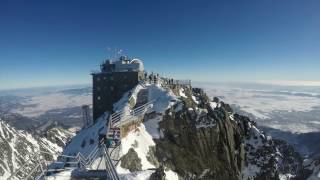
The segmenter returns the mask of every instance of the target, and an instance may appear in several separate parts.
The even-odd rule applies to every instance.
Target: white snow
[[[121,167],[119,162],[116,169],[121,179],[148,179],[154,171],[148,169],[156,167],[147,160],[147,156],[151,146],[155,146],[154,139],[160,138],[161,134],[158,123],[162,120],[162,114],[170,107],[179,101],[173,92],[166,90],[159,84],[146,85],[149,93],[149,100],[153,100],[153,109],[156,113],[156,117],[140,124],[138,128],[128,133],[127,136],[122,138],[119,150],[120,157],[128,152],[131,147],[137,152],[138,156],[141,160],[142,167],[142,171],[132,173],[128,170]],[[68,155],[75,155],[79,152],[85,156],[87,156],[97,144],[97,140],[100,132],[102,134],[106,132],[106,118],[109,116],[106,114],[99,118],[95,124],[85,129],[83,129],[75,136],[64,150],[63,154]],[[136,100],[138,92],[143,88],[141,85],[137,85],[133,90],[126,93],[123,96],[118,102],[114,104],[114,110],[117,112],[122,111],[129,112],[131,108],[129,103],[129,99],[132,98]],[[177,174],[170,170],[165,171],[167,179],[178,179]],[[94,161],[93,168],[104,168],[99,163],[99,158]],[[89,143],[90,139],[95,141],[91,144]],[[67,172],[64,176],[68,176]]]
[[[199,104],[199,102],[195,96],[193,94],[192,97],[193,101],[197,104]]]
[[[166,178],[168,180],[178,180],[179,179],[178,174],[171,170],[165,170]]]
[[[153,110],[157,113],[155,118],[147,120],[146,122],[140,124],[137,129],[128,133],[128,135],[121,140],[120,156],[126,154],[131,147],[137,152],[138,156],[141,160],[142,167],[142,171],[132,173],[128,170],[123,168],[120,166],[121,162],[119,162],[116,168],[119,175],[122,179],[148,179],[154,171],[148,170],[150,168],[154,168],[156,167],[147,160],[147,155],[149,151],[151,146],[155,146],[155,143],[153,139],[157,139],[161,137],[161,131],[158,123],[162,120],[162,116],[166,110],[172,106],[179,101],[172,91],[165,90],[160,84],[153,84],[145,86],[149,92],[149,100],[153,100]],[[166,175],[166,179],[172,180],[179,179],[176,173],[170,170],[165,171]],[[119,107],[128,106],[126,103],[120,103],[123,105],[118,105],[114,106],[118,109],[122,109]],[[180,108],[182,107],[178,107],[177,110]]]
[[[71,176],[72,170],[66,170],[59,173],[56,173],[48,177],[45,178],[48,180],[71,180]]]
[[[146,155],[148,154],[150,145],[151,146],[155,146],[155,142],[153,141],[152,137],[146,130],[144,124],[140,124],[140,125],[134,132],[130,132],[126,137],[121,140],[122,147],[121,148],[121,153],[122,155],[126,154],[129,150],[131,148],[132,148],[137,152],[138,156],[141,160],[142,168],[143,170],[147,170],[149,168],[155,168],[155,166],[153,165],[147,160]],[[137,146],[134,145],[137,144]]]
[[[154,171],[150,170],[146,170],[144,171],[135,172],[131,173],[129,172],[125,174],[119,174],[120,179],[127,180],[145,180],[149,179],[149,178]]]
[[[12,127],[0,119],[0,141],[7,142],[10,148],[8,151],[4,151],[0,152],[4,157],[1,161],[5,164],[1,166],[4,171],[2,178],[6,179],[16,170],[21,167],[22,163],[19,159],[24,159],[27,161],[35,154],[39,153],[40,147],[44,148],[40,150],[51,153],[55,159],[56,155],[62,151],[62,148],[56,144],[52,143],[52,142],[45,138],[36,138],[32,135],[24,131],[16,130]],[[61,132],[57,131],[56,138],[64,139],[67,137]],[[11,158],[4,152],[11,152]],[[24,146],[18,146],[21,142]],[[12,163],[13,172],[10,168]]]
[[[217,107],[217,103],[215,102],[210,102],[210,106],[213,110],[214,109]]]
[[[151,135],[147,132],[144,126],[144,124],[140,124],[140,126],[134,131],[129,133],[126,137],[121,140],[121,149],[120,154],[124,155],[128,152],[130,148],[132,148],[137,152],[138,156],[141,160],[142,167],[142,171],[132,173],[127,169],[122,168],[120,164],[122,163],[120,162],[119,162],[117,167],[116,168],[119,175],[121,179],[135,179],[139,180],[144,179],[149,179],[150,175],[155,171],[147,170],[150,168],[155,168],[155,166],[150,163],[147,159],[147,155],[149,151],[149,147],[151,146],[155,146],[155,144],[153,140]]]
[[[163,136],[161,136],[161,132],[159,128],[159,123],[162,119],[162,116],[158,116],[152,119],[150,119],[145,122],[144,121],[144,125],[147,131],[152,137],[154,139],[158,139]]]
[[[90,168],[94,170],[98,170],[97,169],[101,170],[106,169],[105,163],[104,162],[104,158],[103,157],[100,157],[96,158]]]
[[[255,148],[255,149],[262,148],[263,144],[261,137],[261,135],[263,135],[255,126],[250,123],[249,122],[250,134],[250,139],[245,139],[245,144],[248,144]],[[242,176],[244,180],[246,180],[249,178],[253,178],[259,173],[261,169],[257,165],[249,163],[248,164],[248,165],[243,167],[242,172]],[[255,158],[251,156],[249,152],[247,156],[249,160]],[[256,137],[258,138],[253,138]],[[261,160],[256,160],[259,161]]]
[[[76,136],[72,138],[70,142],[65,148],[63,152],[64,155],[75,155],[79,152],[86,157],[98,144],[99,134],[106,134],[106,118],[108,118],[108,114],[106,113],[96,120],[98,121],[93,125],[85,129],[82,129]],[[94,140],[95,141],[91,144],[90,145],[90,140]],[[84,147],[81,146],[85,143]]]
[[[144,88],[139,84],[136,86],[131,90],[130,90],[124,94],[120,100],[113,105],[113,108],[115,112],[124,111],[128,111],[130,109],[129,102],[130,98],[133,98],[136,102],[138,92],[142,89]]]
[[[181,88],[179,90],[179,95],[182,97],[187,98],[187,97],[184,92],[184,90],[185,89]]]
[[[154,103],[153,110],[160,113],[165,113],[163,112],[178,101],[177,97],[174,95],[172,91],[168,91],[164,89],[159,85],[153,85],[155,84],[148,86],[149,92],[149,98],[150,100],[154,100]]]

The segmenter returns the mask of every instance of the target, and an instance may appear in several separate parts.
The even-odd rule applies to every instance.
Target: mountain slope
[[[256,123],[247,117],[234,113],[231,107],[217,98],[210,99],[202,89],[181,85],[148,84],[144,86],[138,85],[130,91],[124,94],[122,98],[114,106],[115,113],[122,110],[129,114],[139,101],[139,91],[148,92],[148,99],[153,102],[152,110],[147,112],[142,118],[121,126],[121,144],[111,151],[111,158],[115,160],[116,169],[121,179],[203,179],[282,179],[306,179],[311,175],[311,179],[318,175],[318,164],[316,160],[310,166],[304,165],[302,157],[287,143],[267,136],[258,128]],[[106,132],[106,126],[108,118],[108,112],[98,120],[96,124],[81,130],[64,150],[64,154],[75,155],[78,151],[87,156],[97,144],[100,135]]]
[[[31,134],[24,131],[20,131],[15,129],[0,119],[0,174],[1,178],[6,178],[10,176],[14,172],[23,164],[33,157],[33,155],[38,153],[38,155],[40,151],[48,152],[53,155],[45,155],[49,159],[53,159],[55,155],[56,155],[62,151],[67,142],[74,134],[67,131],[61,128],[56,127],[49,129],[47,129],[45,133],[41,135]],[[28,168],[32,168],[34,162],[35,161],[31,160],[31,164],[28,164]]]
[[[161,111],[156,111],[146,115],[142,122],[135,130],[128,132],[127,136],[122,139],[123,146],[122,151],[122,158],[126,157],[137,158],[136,164],[129,164],[119,163],[117,171],[121,174],[125,174],[128,179],[135,177],[144,172],[145,179],[152,177],[164,168],[162,176],[168,175],[168,170],[174,174],[176,178],[199,179],[264,179],[267,177],[270,179],[306,178],[309,174],[303,170],[302,163],[302,159],[293,149],[290,145],[282,141],[274,140],[270,137],[265,136],[263,132],[258,129],[255,122],[244,116],[238,114],[234,114],[230,106],[221,101],[217,98],[210,100],[204,92],[200,89],[181,86],[173,86],[165,89],[157,87],[174,96],[175,101],[167,99],[168,106]],[[157,168],[156,172],[150,172],[149,168]],[[138,171],[133,171],[134,167],[138,167]]]

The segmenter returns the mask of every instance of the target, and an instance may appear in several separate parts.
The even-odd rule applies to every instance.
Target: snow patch
[[[86,156],[98,145],[99,135],[100,134],[106,134],[107,129],[106,124],[106,120],[109,116],[106,112],[104,115],[97,119],[97,122],[93,125],[87,128],[81,130],[75,137],[71,139],[70,143],[66,146],[63,152],[64,155],[72,155],[70,156],[76,155],[79,151],[82,155]]]
[[[199,104],[199,102],[195,96],[193,94],[192,97],[193,101],[197,104]]]
[[[137,152],[138,156],[141,160],[142,168],[143,170],[147,170],[149,168],[155,168],[155,166],[150,163],[147,159],[146,157],[149,151],[149,147],[151,146],[155,146],[155,142],[153,141],[152,137],[146,130],[144,124],[140,124],[138,128],[134,131],[129,133],[126,137],[121,140],[121,154],[124,155],[128,152],[130,148],[132,148]]]
[[[184,90],[185,89],[181,88],[179,90],[179,95],[182,97],[187,98],[186,93],[185,95]]]

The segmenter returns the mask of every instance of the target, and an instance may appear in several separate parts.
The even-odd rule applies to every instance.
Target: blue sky
[[[320,1],[316,0],[303,1],[299,0],[231,1],[166,1],[140,0],[134,1],[128,0],[106,1],[102,0],[90,1],[71,0],[67,1],[33,1],[1,0],[0,5],[0,89],[39,86],[73,84],[90,83],[91,79],[89,72],[98,68],[100,62],[111,55],[107,47],[124,49],[124,54],[144,60],[146,68],[150,71],[154,71],[177,78],[187,78],[197,81],[221,81],[225,82],[246,81],[320,81]]]

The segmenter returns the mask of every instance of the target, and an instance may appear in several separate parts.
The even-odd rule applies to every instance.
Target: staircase
[[[72,178],[79,179],[86,179],[99,178],[115,180],[119,180],[118,174],[115,169],[115,165],[119,161],[110,159],[110,154],[113,158],[117,158],[117,156],[114,152],[114,150],[119,150],[120,140],[120,126],[134,121],[144,116],[144,114],[153,108],[153,101],[148,101],[148,95],[149,97],[148,89],[145,88],[140,90],[137,96],[137,101],[135,106],[133,110],[127,111],[121,111],[113,114],[109,116],[109,124],[107,127],[106,141],[112,140],[113,144],[109,144],[107,149],[105,142],[101,142],[94,148],[91,151],[87,157],[83,156],[80,152],[75,156],[62,155],[58,155],[57,162],[51,162],[47,161],[39,154],[41,153],[53,155],[47,152],[41,152],[35,155],[20,168],[7,179],[13,180],[18,179],[46,179],[47,176],[54,175],[64,171],[72,171]],[[94,162],[98,157],[102,157],[106,168],[104,171],[100,170],[92,170],[91,167]],[[38,162],[35,167],[31,168],[31,170],[29,173],[30,167],[30,161],[34,162],[35,160]],[[113,148],[109,154],[108,148]]]
[[[83,178],[88,179],[89,175],[92,179],[95,174],[98,178],[102,176],[106,179],[115,180],[119,180],[118,176],[113,163],[109,155],[105,144],[101,143],[95,147],[86,158],[80,152],[75,156],[59,155],[56,162],[53,163],[49,166],[44,166],[45,163],[47,163],[40,155],[36,154],[33,158],[39,159],[39,163],[33,168],[32,168],[30,172],[25,172],[29,164],[25,164],[9,177],[8,179],[12,180],[19,179],[34,179],[38,180],[59,173],[63,171],[72,170],[77,170],[72,173],[72,178]],[[105,164],[106,170],[102,171],[103,170],[92,170],[91,167],[94,162],[98,157],[102,158]],[[23,174],[18,177],[18,173]]]

